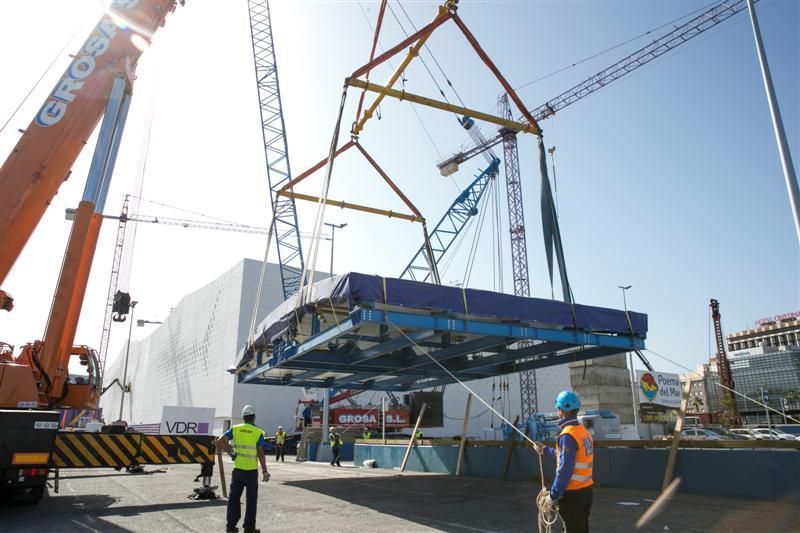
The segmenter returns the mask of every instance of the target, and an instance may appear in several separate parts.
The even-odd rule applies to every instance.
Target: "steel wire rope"
[[[247,224],[242,224],[232,220],[209,215],[204,213],[178,207],[157,201],[144,198],[140,196],[131,194],[130,197],[135,198],[141,201],[162,207],[202,217],[224,223],[236,225],[247,226]]]
[[[495,227],[497,238],[498,277],[499,292],[504,292],[504,271],[503,236],[501,197],[502,193],[499,184],[495,190]]]
[[[669,21],[649,30],[610,47],[570,64],[560,68],[550,73],[516,87],[514,90],[517,91],[539,82],[591,60],[647,36],[652,33],[672,24],[689,17],[701,11],[707,10],[711,6],[719,2],[713,2],[691,12]]]
[[[463,107],[467,107],[463,100],[458,93],[455,87],[439,63],[426,41],[423,46],[429,54],[447,83]],[[405,15],[415,32],[419,30],[418,29],[400,1],[398,0],[397,4],[401,9]],[[423,60],[423,63],[428,71],[441,94],[449,104],[449,102],[447,98],[428,67]],[[393,10],[389,2],[387,5],[402,29],[402,25]]]
[[[789,419],[790,419],[796,423],[800,423],[800,419],[795,418],[790,415],[787,415],[749,396],[724,385],[718,381],[712,381],[712,383],[728,391],[754,403],[779,415],[784,416]],[[690,373],[705,379],[703,375],[663,355],[648,348],[645,348],[645,350],[689,372]]]
[[[0,128],[0,135],[13,119],[22,107],[27,101],[33,92],[39,85],[46,75],[52,70],[56,63],[81,29],[80,25],[67,40],[62,47],[42,73],[38,79],[29,90],[8,118]]]
[[[410,105],[416,117],[427,137],[430,143],[440,160],[445,159],[435,142],[431,134],[416,108],[416,106],[409,102]],[[371,31],[374,32],[374,28],[367,15],[362,5],[360,0],[357,1],[362,14]],[[460,190],[459,186],[452,175],[449,176],[452,182],[455,187]],[[378,38],[378,45],[383,53],[386,51],[380,42],[380,38]],[[387,61],[390,67],[394,70],[394,66],[390,58]],[[403,30],[407,37],[408,35],[403,28]],[[391,4],[386,4],[391,8]]]
[[[446,414],[446,412],[443,412],[443,417],[450,420],[460,421],[464,421],[464,417],[452,417]],[[489,412],[488,408],[483,411],[482,412],[468,417],[470,420],[481,417],[482,416]]]
[[[464,286],[467,287],[469,282],[477,255],[477,251],[480,240],[482,234],[486,216],[489,209],[485,209],[479,213],[479,221],[477,224],[470,253],[467,259],[467,264],[464,275]],[[492,180],[489,186],[490,188],[489,194],[491,194],[492,188],[496,187],[497,180]]]

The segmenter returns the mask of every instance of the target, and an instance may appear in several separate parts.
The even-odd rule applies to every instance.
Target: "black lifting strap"
[[[543,138],[540,134],[537,138],[539,153],[539,162],[541,178],[541,191],[540,198],[543,234],[551,287],[553,287],[553,249],[554,247],[562,286],[562,297],[565,302],[572,304],[573,300],[571,288],[569,283],[558,221],[547,169],[546,158],[546,151],[544,145]]]

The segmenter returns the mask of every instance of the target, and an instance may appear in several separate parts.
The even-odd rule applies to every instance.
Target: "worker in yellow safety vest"
[[[226,533],[233,533],[238,532],[237,524],[241,516],[241,506],[240,502],[242,494],[246,489],[246,509],[243,523],[244,533],[260,533],[255,527],[258,490],[258,467],[260,462],[263,483],[269,481],[270,475],[267,469],[264,451],[265,442],[264,433],[260,428],[254,425],[255,419],[255,409],[247,404],[242,410],[242,416],[244,423],[235,425],[223,434],[216,442],[218,448],[232,457],[234,461],[234,465],[227,508]]]
[[[276,462],[280,461],[284,463],[286,433],[283,428],[283,426],[279,426],[275,434],[276,450]]]
[[[341,447],[343,444],[340,434],[337,432],[335,427],[331,427],[329,431],[329,441],[331,448],[332,455],[331,466],[336,466],[341,467],[340,460]]]
[[[555,449],[538,442],[534,444],[536,452],[540,455],[546,453],[557,460],[556,476],[545,503],[550,508],[558,507],[558,511],[564,522],[566,531],[570,533],[584,533],[589,531],[589,518],[593,497],[593,440],[591,434],[577,419],[577,414],[580,407],[580,398],[573,391],[563,391],[556,397],[556,405],[559,417],[560,432]]]
[[[365,439],[371,439],[372,432],[367,428],[364,428],[364,430],[362,434],[362,438]]]
[[[415,439],[420,440],[422,440],[423,436],[423,431],[420,429],[418,429],[414,435]]]

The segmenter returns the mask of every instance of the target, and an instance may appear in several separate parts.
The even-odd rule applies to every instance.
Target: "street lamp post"
[[[638,437],[641,438],[640,427],[637,405],[636,382],[632,356],[632,352],[627,352],[630,372],[631,386],[632,403],[635,429]],[[624,310],[627,318],[628,314],[626,296],[626,291],[632,287],[631,285],[624,285],[626,286],[619,285],[618,287],[622,290],[624,307]]]
[[[759,26],[754,6],[752,0],[747,0],[754,36],[755,42],[772,121],[788,193],[798,239],[800,241],[800,189],[791,156],[778,104],[773,85],[772,79],[764,49]]]
[[[124,365],[119,414],[119,420],[122,421],[125,396],[126,391],[128,390],[127,377],[128,364],[129,358],[131,338],[133,323],[133,316],[135,308],[139,301],[130,301],[130,308],[131,310],[129,318],[130,321],[129,326],[129,330]]]
[[[347,226],[347,223],[336,224],[330,223],[325,223],[323,224],[331,228],[331,246],[330,269],[330,273],[331,277],[334,275],[333,270],[334,248],[335,238],[335,229],[341,229]]]

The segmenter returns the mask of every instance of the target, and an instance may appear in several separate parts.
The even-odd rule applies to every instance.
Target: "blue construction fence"
[[[679,490],[683,493],[748,499],[777,500],[788,498],[800,502],[800,450],[788,449],[679,449],[674,476],[683,478]],[[656,491],[661,490],[669,449],[620,448],[595,448],[593,477],[597,486]],[[451,445],[421,445],[413,447],[406,468],[411,471],[455,474],[459,444]],[[508,452],[507,448],[495,447],[467,446],[465,450],[461,473],[466,476],[502,478]],[[374,459],[378,468],[392,469],[401,465],[406,449],[406,445],[355,444],[354,462],[358,467],[367,459]],[[539,461],[532,448],[517,448],[513,450],[508,476],[510,480],[540,480]],[[548,483],[554,478],[555,462],[546,455],[543,460],[545,478]]]
[[[329,443],[325,442],[308,442],[308,457],[316,461],[330,462],[331,458],[331,451]],[[354,461],[354,443],[345,443],[341,446],[340,455],[340,461]]]

